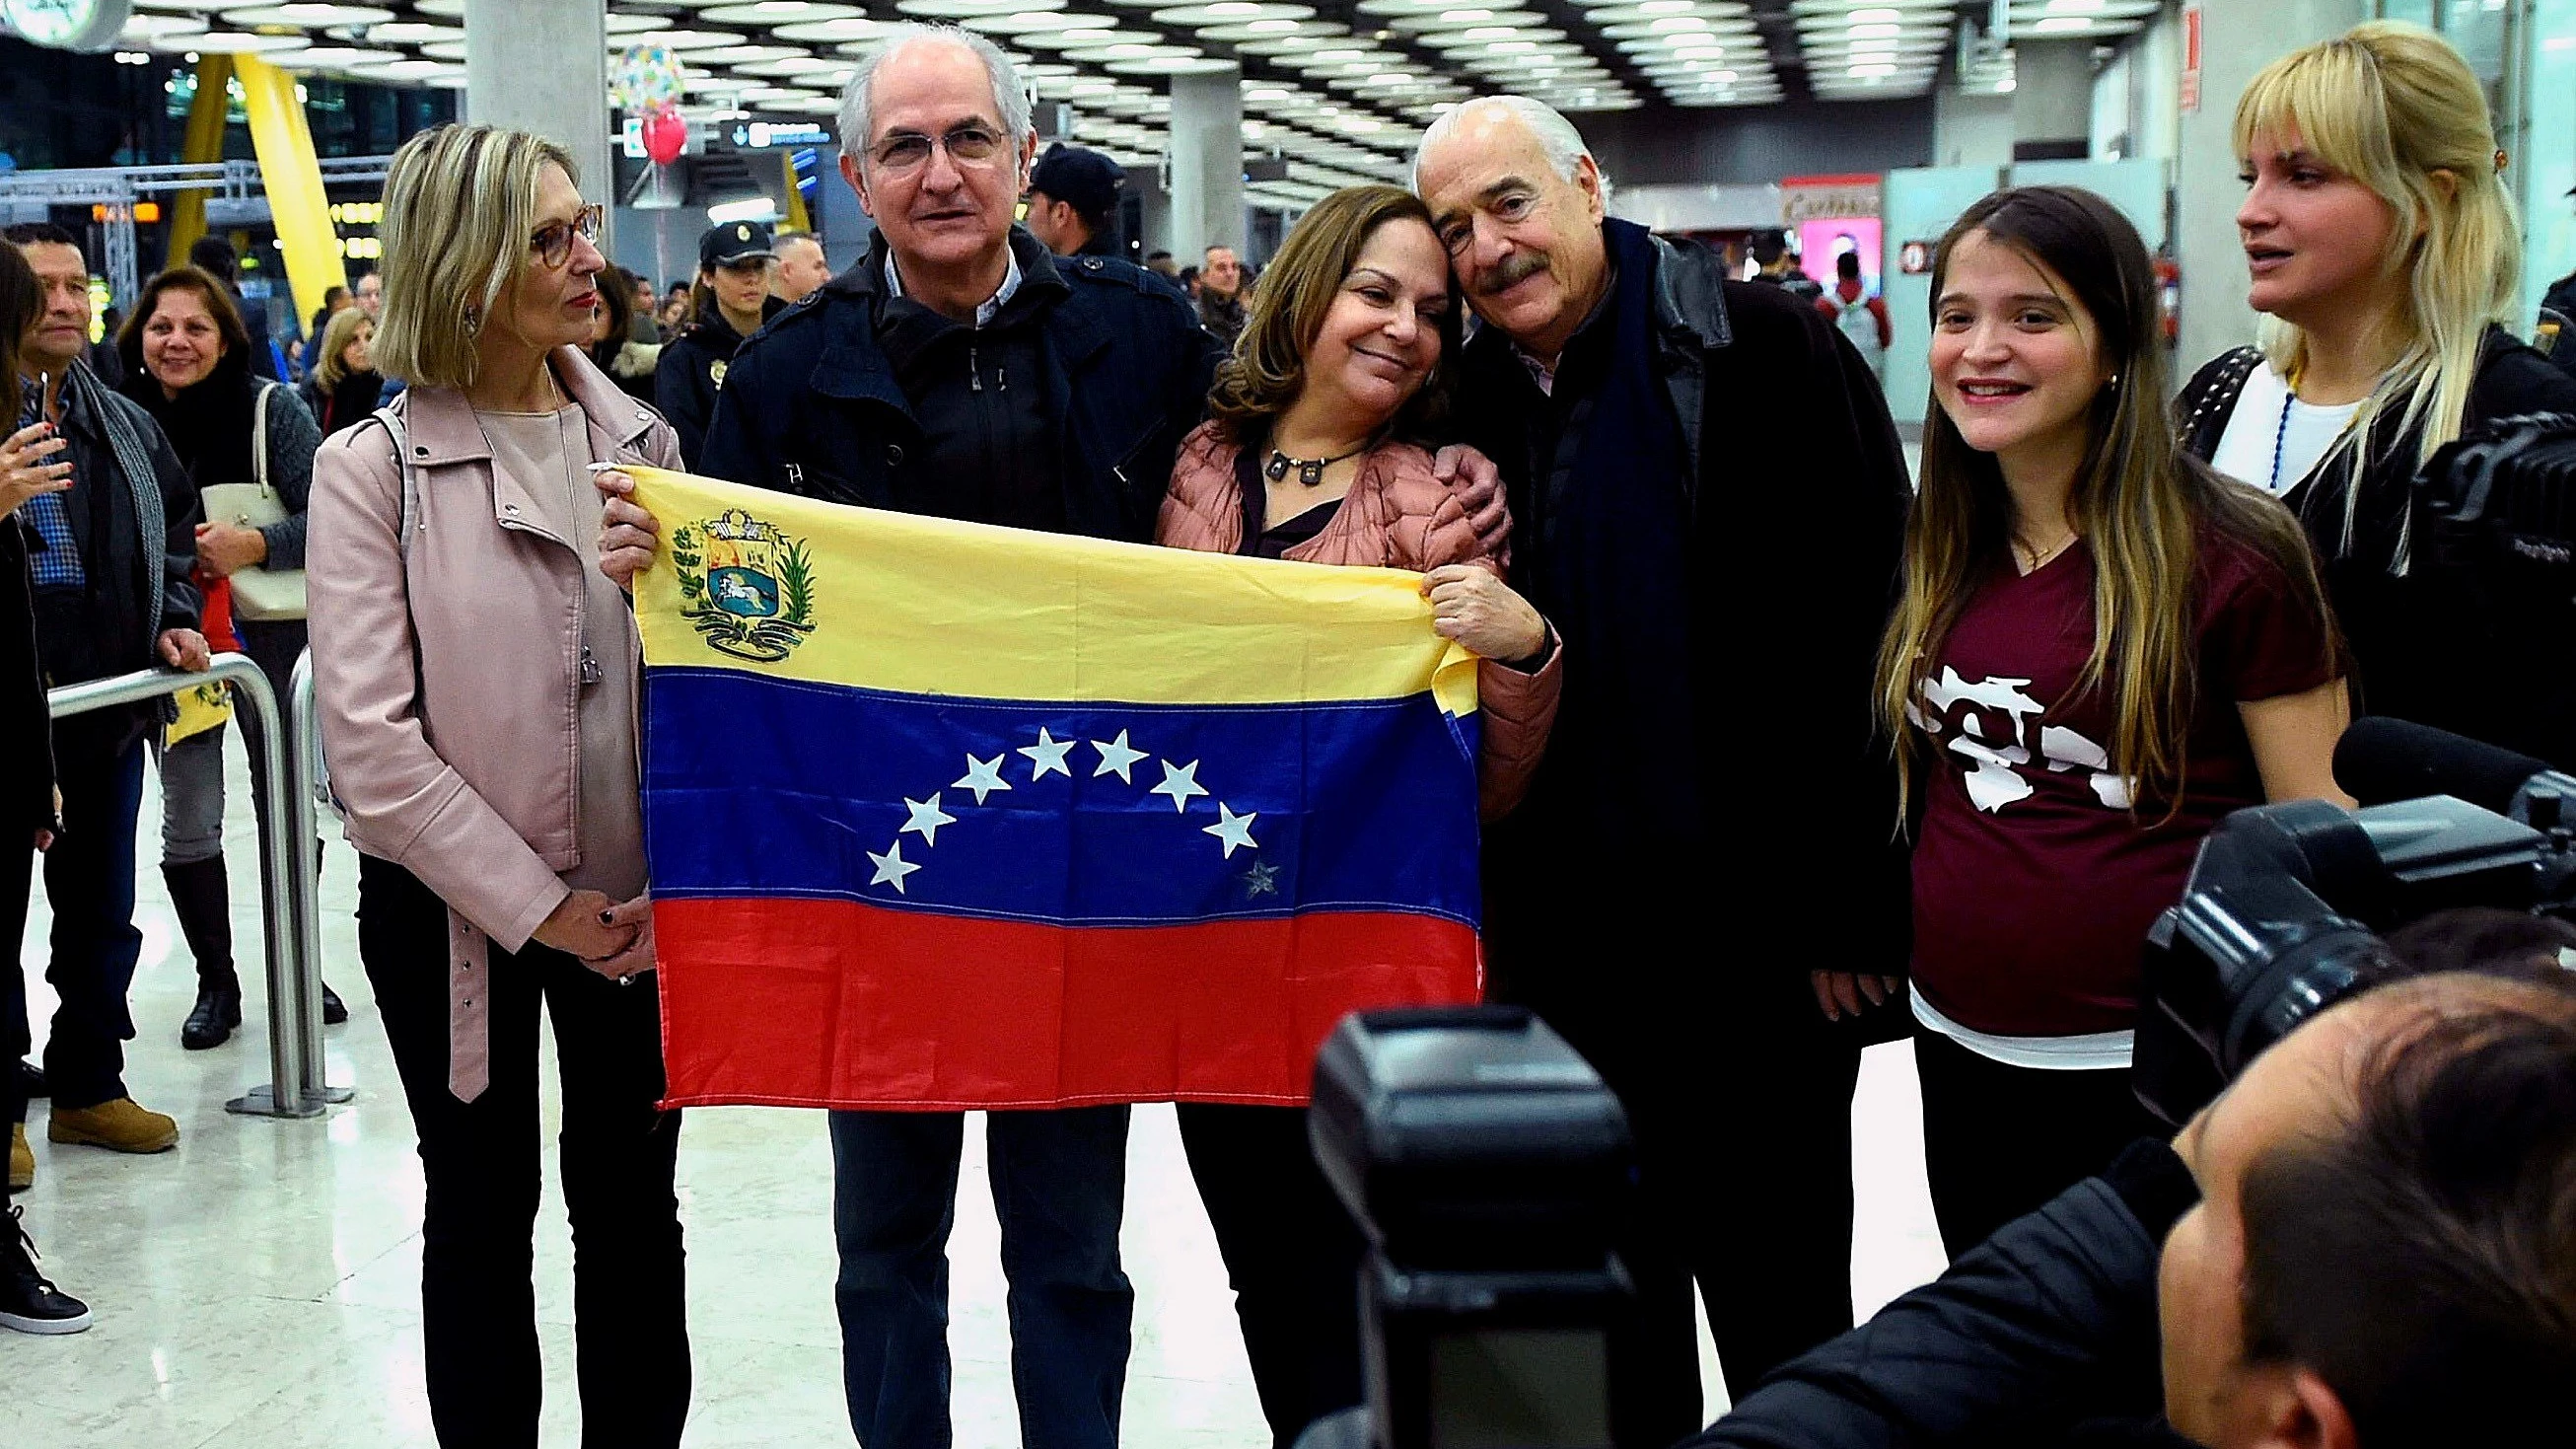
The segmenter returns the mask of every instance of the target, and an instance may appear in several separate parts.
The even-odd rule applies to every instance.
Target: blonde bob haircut
[[[362,308],[351,305],[332,315],[320,337],[311,371],[318,389],[326,391],[336,387],[350,374],[342,358],[348,347],[356,340],[359,330],[371,320]]]
[[[2342,36],[2289,54],[2262,71],[2242,93],[2232,133],[2239,160],[2250,165],[2257,132],[2279,141],[2294,136],[2317,161],[2360,182],[2388,204],[2395,218],[2385,277],[2404,289],[2406,332],[2394,365],[2331,449],[2326,463],[2343,468],[2341,551],[2352,547],[2361,471],[2375,426],[2394,415],[2398,431],[2415,430],[2419,465],[2461,431],[2486,329],[2514,316],[2522,257],[2516,210],[2500,179],[2503,166],[2482,87],[2460,53],[2434,33],[2411,23],[2379,21],[2359,25]],[[2264,354],[2283,375],[2296,377],[2309,359],[2310,339],[2298,326],[2267,316],[2259,334]],[[2406,544],[2401,538],[2396,570],[2405,570]]]
[[[544,167],[553,163],[578,185],[577,165],[564,146],[530,133],[488,126],[449,124],[421,132],[400,147],[387,170],[381,227],[384,303],[370,355],[378,372],[413,386],[460,389],[473,385],[478,364],[476,339],[482,324],[529,265],[536,199]]]

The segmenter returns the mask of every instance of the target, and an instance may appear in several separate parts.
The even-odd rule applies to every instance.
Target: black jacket
[[[717,401],[735,355],[747,339],[711,307],[701,310],[692,325],[663,346],[655,370],[653,402],[678,433],[684,462],[693,470],[700,470],[707,433],[717,409]],[[763,326],[787,309],[788,304],[773,296],[764,301]]]
[[[1064,290],[1039,321],[1043,398],[1054,427],[1066,532],[1148,543],[1180,442],[1201,418],[1218,354],[1185,300],[1132,264],[1095,256],[1056,258],[1016,226],[1010,240],[1026,287],[1056,281]],[[882,236],[866,257],[764,327],[736,356],[698,468],[710,475],[830,501],[892,507],[922,446],[922,427],[879,338],[877,321],[884,290]]]
[[[2551,361],[2572,377],[2576,377],[2576,272],[2555,282],[2543,298],[2541,306],[2556,317],[2557,330],[2549,337],[2552,345],[2547,354]]]
[[[1583,648],[1569,631],[1560,715],[1524,805],[1487,830],[1485,901],[1489,958],[1498,989],[1551,1015],[1604,1013],[1624,1036],[1653,1025],[1678,1044],[1696,1018],[1688,993],[1773,972],[1767,989],[1818,967],[1902,974],[1909,921],[1892,760],[1872,724],[1873,665],[1899,571],[1908,483],[1901,445],[1869,368],[1814,308],[1774,286],[1729,282],[1716,255],[1612,221],[1605,235],[1654,269],[1650,365],[1658,395],[1634,408],[1676,430],[1655,455],[1682,459],[1668,511],[1678,545],[1643,537],[1615,541],[1595,572],[1668,600],[1673,643],[1642,656],[1631,640]],[[1485,326],[1462,348],[1453,414],[1460,435],[1501,467],[1514,509],[1512,581],[1546,617],[1579,631],[1589,600],[1552,598],[1531,560],[1551,543],[1550,509],[1628,468],[1614,452],[1583,478],[1569,449],[1534,459],[1534,415],[1555,404],[1582,409],[1579,383],[1543,399],[1506,336]]]
[[[217,485],[257,482],[258,474],[251,455],[259,390],[274,387],[267,407],[267,477],[287,516],[260,529],[268,548],[266,569],[287,570],[304,568],[307,513],[314,456],[324,436],[301,391],[248,373],[246,367],[227,356],[206,379],[170,398],[148,373],[137,368],[120,391],[151,416],[188,473],[193,491]]]
[[[15,837],[0,836],[0,848],[23,852],[30,844],[26,832],[52,827],[56,819],[52,801],[54,774],[46,690],[38,662],[26,534],[15,514],[0,521],[0,759],[6,759],[5,784],[0,784],[0,828]]]
[[[2328,459],[2283,498],[2306,527],[2352,661],[2357,712],[2396,716],[2532,753],[2564,768],[2576,768],[2570,729],[2549,697],[2529,691],[2532,675],[2502,624],[2463,602],[2459,582],[2415,565],[2415,492],[2419,434],[2391,415],[2375,425],[2364,451],[2349,547],[2345,535],[2346,500],[2354,497],[2350,454]],[[2464,429],[2492,419],[2536,412],[2576,412],[2576,380],[2500,329],[2489,331],[2464,415]],[[2250,373],[2263,359],[2250,346],[2226,353],[2196,373],[2175,402],[2183,450],[2205,461],[2213,457]]]
[[[44,665],[48,684],[57,685],[160,666],[157,638],[168,629],[197,629],[201,599],[190,578],[195,563],[195,526],[202,516],[198,496],[185,468],[153,419],[133,402],[104,386],[79,362],[66,375],[60,425],[75,485],[64,497],[89,576],[88,630],[97,656],[95,668],[68,672],[50,657]],[[137,438],[153,470],[150,479],[129,479],[109,439],[102,412],[114,412]],[[121,750],[163,709],[137,705],[130,711],[106,711],[89,718],[118,721],[124,730],[116,736],[83,734]],[[139,496],[148,489],[160,515],[159,528],[148,530]]]
[[[2190,1446],[2163,1424],[2157,1277],[2161,1244],[2170,1227],[2198,1198],[2183,1163],[2161,1142],[2141,1140],[2099,1177],[2085,1180],[1958,1259],[1940,1278],[1895,1300],[1865,1324],[1778,1369],[1724,1418],[1680,1449],[2069,1449],[2073,1446]]]

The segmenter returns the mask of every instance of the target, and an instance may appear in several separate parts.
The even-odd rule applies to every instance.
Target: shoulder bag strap
[[[254,478],[264,498],[272,494],[268,440],[268,420],[271,397],[280,385],[273,382],[262,382],[257,393],[254,411],[254,429],[252,451]]]

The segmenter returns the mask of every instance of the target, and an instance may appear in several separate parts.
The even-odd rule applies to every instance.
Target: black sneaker
[[[38,1270],[38,1259],[19,1206],[11,1203],[6,1210],[8,1226],[0,1231],[0,1327],[37,1335],[63,1335],[81,1332],[92,1326],[93,1316],[85,1303],[59,1292]]]

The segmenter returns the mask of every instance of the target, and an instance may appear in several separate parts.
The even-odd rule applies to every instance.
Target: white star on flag
[[[1200,762],[1195,760],[1184,766],[1176,767],[1168,761],[1161,761],[1164,772],[1163,783],[1153,788],[1149,793],[1169,796],[1175,804],[1176,813],[1186,811],[1188,800],[1194,796],[1204,796],[1210,793],[1195,781],[1194,774]]]
[[[1072,777],[1065,757],[1078,741],[1072,740],[1056,741],[1042,726],[1038,743],[1033,746],[1020,748],[1017,752],[1032,759],[1035,763],[1032,780],[1041,779],[1052,772]]]
[[[1134,763],[1147,757],[1147,753],[1128,746],[1129,731],[1121,730],[1114,742],[1090,741],[1091,745],[1102,757],[1093,775],[1097,777],[1114,773],[1125,783],[1132,784],[1131,769]]]
[[[1237,816],[1224,802],[1219,802],[1221,820],[1218,824],[1202,828],[1202,832],[1218,838],[1224,845],[1223,856],[1229,860],[1237,847],[1259,849],[1250,832],[1251,825],[1258,817],[1258,812],[1248,812]]]
[[[902,860],[899,839],[884,855],[872,852],[865,853],[877,869],[869,884],[892,884],[899,894],[906,893],[904,878],[922,867]]]
[[[998,755],[989,761],[978,760],[970,752],[967,756],[968,770],[964,777],[952,783],[950,788],[971,789],[979,806],[984,805],[986,796],[991,792],[1011,790],[1012,786],[1001,777],[1000,770],[1006,756]]]
[[[909,819],[898,831],[898,835],[909,832],[922,835],[927,846],[935,846],[935,833],[940,826],[955,823],[955,817],[941,810],[941,794],[935,793],[928,801],[917,801],[906,798],[904,802],[909,812]]]

